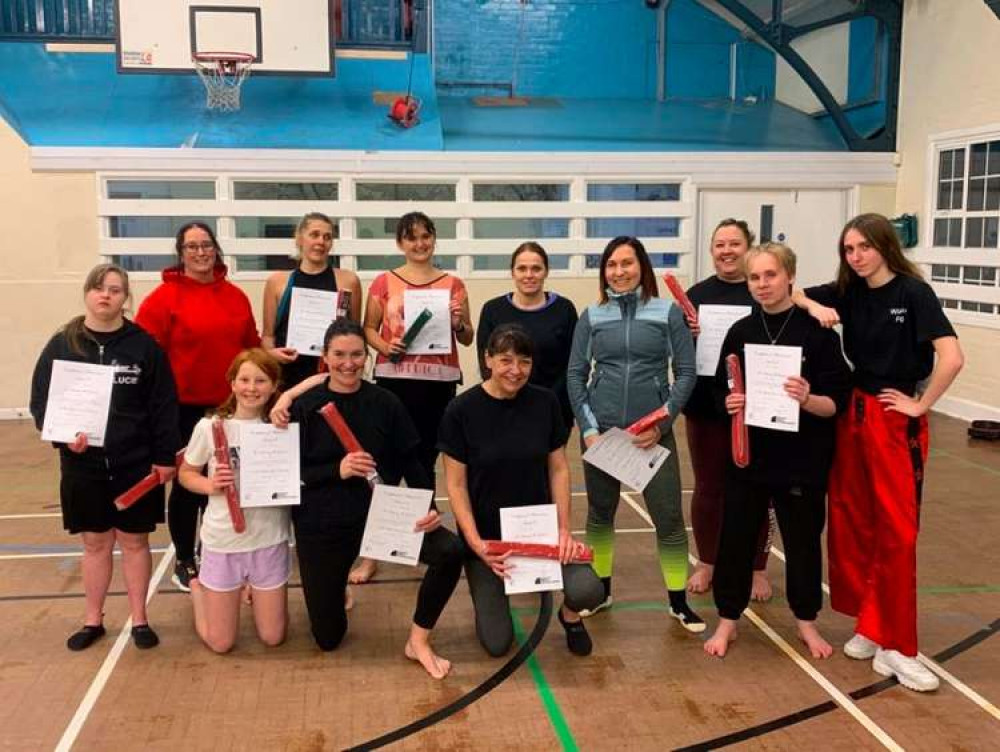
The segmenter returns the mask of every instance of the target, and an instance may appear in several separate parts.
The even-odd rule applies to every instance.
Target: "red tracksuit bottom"
[[[831,603],[835,610],[857,618],[856,632],[885,648],[912,657],[917,654],[916,547],[924,467],[928,450],[928,428],[926,415],[915,419],[894,411],[885,411],[874,395],[854,389],[848,408],[838,420],[835,456],[830,478],[828,501],[829,530],[828,538]]]

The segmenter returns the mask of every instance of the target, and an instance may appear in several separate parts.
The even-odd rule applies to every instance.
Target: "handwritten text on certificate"
[[[420,331],[406,351],[409,355],[450,354],[452,350],[452,341],[451,318],[449,310],[450,290],[427,289],[406,289],[404,293],[404,331],[409,329],[425,307],[431,311],[432,317]]]
[[[600,435],[597,442],[584,453],[582,459],[637,491],[642,491],[670,455],[670,450],[657,444],[647,449],[640,449],[633,444],[633,435],[619,428],[612,428]]]
[[[696,367],[698,376],[715,376],[722,348],[726,334],[735,322],[749,315],[751,311],[751,306],[723,305],[710,305],[702,304],[698,310],[698,319],[700,331],[696,341]]]
[[[504,541],[526,543],[541,543],[557,545],[559,541],[557,508],[555,503],[517,507],[500,508],[501,536]],[[511,556],[506,559],[506,563],[511,566],[509,577],[504,580],[505,595],[558,590],[563,588],[561,564],[557,561],[533,557]]]
[[[799,428],[800,404],[785,392],[784,385],[787,378],[801,375],[802,347],[794,346],[745,344],[746,404],[745,413],[747,425],[787,432],[797,432]]]
[[[55,360],[53,363],[41,438],[46,441],[73,442],[79,432],[87,435],[88,445],[102,447],[107,427],[115,370],[114,366]]]
[[[317,290],[302,288],[292,288],[286,346],[297,350],[300,354],[316,356],[322,355],[322,345],[325,332],[337,315],[338,309],[338,293],[324,290]]]
[[[417,566],[425,532],[415,532],[416,522],[429,513],[433,492],[428,489],[415,489],[379,484],[374,486],[373,494],[361,545],[360,555],[368,558],[394,563]]]
[[[269,424],[239,423],[239,442],[240,450],[238,487],[241,507],[300,505],[299,424],[293,423],[283,430]]]

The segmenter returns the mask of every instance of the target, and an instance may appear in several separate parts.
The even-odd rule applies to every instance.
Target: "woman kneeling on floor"
[[[557,396],[552,391],[528,383],[532,367],[533,343],[521,326],[505,325],[494,330],[485,350],[485,362],[491,376],[485,382],[464,392],[448,406],[441,423],[438,448],[443,453],[449,499],[466,546],[465,570],[474,606],[477,636],[489,655],[496,657],[506,654],[514,640],[514,631],[502,580],[507,572],[506,555],[487,554],[483,540],[500,540],[500,507],[555,503],[557,508],[560,554],[565,598],[558,617],[565,630],[569,650],[577,655],[590,655],[593,645],[578,612],[596,607],[604,598],[603,585],[589,565],[568,563],[584,547],[570,535],[570,474],[564,448],[568,433]]]
[[[822,555],[821,536],[825,521],[825,490],[833,455],[835,423],[834,416],[845,408],[850,388],[850,373],[842,354],[838,335],[797,310],[790,299],[796,264],[795,254],[783,244],[769,243],[750,250],[745,257],[749,289],[761,308],[732,325],[723,344],[715,385],[720,401],[727,388],[725,357],[736,353],[746,373],[746,347],[801,347],[801,375],[789,377],[783,385],[786,396],[798,403],[800,410],[798,431],[773,430],[754,426],[749,428],[750,464],[742,470],[731,462],[727,472],[724,515],[718,556],[713,579],[713,591],[720,618],[719,626],[703,648],[710,655],[723,657],[736,633],[737,622],[749,603],[758,533],[768,514],[769,500],[773,503],[787,558],[786,583],[787,599],[797,621],[799,635],[814,658],[828,658],[833,650],[814,625],[822,603]],[[731,416],[745,409],[746,395],[733,393],[724,397],[726,410]]]

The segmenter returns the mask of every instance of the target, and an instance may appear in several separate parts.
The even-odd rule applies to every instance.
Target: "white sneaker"
[[[938,677],[915,658],[907,657],[895,650],[884,650],[879,648],[876,653],[872,664],[873,670],[884,676],[895,676],[902,685],[910,689],[921,692],[935,691],[939,685]]]
[[[856,634],[843,646],[843,651],[847,657],[857,660],[865,660],[873,658],[880,646],[873,641],[860,634]]]
[[[600,612],[611,608],[613,601],[612,596],[608,594],[608,597],[593,609],[584,609],[579,612],[579,615],[583,618],[588,618]]]

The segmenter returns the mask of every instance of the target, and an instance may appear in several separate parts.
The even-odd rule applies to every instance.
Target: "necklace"
[[[768,327],[763,307],[760,310],[761,321],[767,337],[771,345],[776,345],[779,339],[795,311],[795,306],[793,305],[789,310],[789,312],[779,330],[777,334],[773,338]]]

